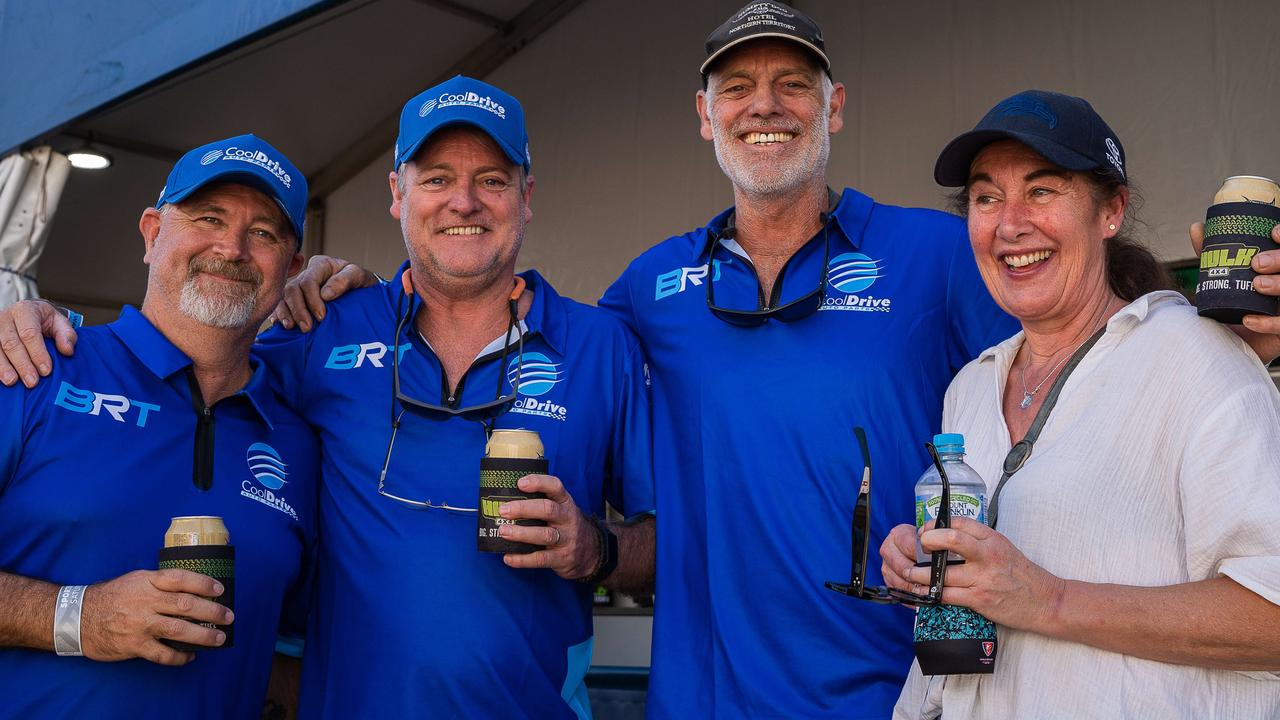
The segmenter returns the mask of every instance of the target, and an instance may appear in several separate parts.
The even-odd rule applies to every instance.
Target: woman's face
[[[1000,306],[1026,324],[1064,324],[1109,298],[1105,267],[1104,239],[1116,235],[1109,225],[1120,226],[1126,195],[1099,202],[1092,195],[1090,182],[1079,173],[1061,169],[1018,141],[1004,140],[986,146],[972,163],[968,188],[968,229],[978,266],[990,293]]]

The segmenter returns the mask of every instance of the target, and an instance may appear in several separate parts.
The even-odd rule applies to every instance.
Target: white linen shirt
[[[1136,586],[1167,586],[1225,575],[1275,604],[1280,600],[1280,395],[1254,354],[1226,327],[1199,316],[1179,294],[1165,291],[1142,296],[1110,318],[1105,333],[1070,376],[1025,466],[1009,480],[1000,497],[998,530],[1032,561],[1061,578]],[[946,719],[958,718],[1280,718],[1280,675],[1181,666],[1143,659],[1001,626],[995,674],[924,678],[914,664],[895,710],[895,718],[937,717],[939,699]],[[945,395],[943,429],[965,434],[967,459],[994,491],[1011,444],[1001,402],[1009,368],[1025,337],[1020,333],[981,354],[958,374]],[[1184,620],[1166,617],[1170,627]]]

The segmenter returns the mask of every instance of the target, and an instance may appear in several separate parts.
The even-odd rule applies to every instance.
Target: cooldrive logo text
[[[261,167],[269,172],[287,188],[291,188],[291,177],[278,160],[273,159],[260,150],[245,150],[232,146],[223,151],[219,150],[210,151],[201,157],[201,163],[206,166],[219,159],[217,154],[221,153],[221,160],[229,160],[249,163]]]
[[[659,300],[685,291],[689,285],[701,286],[708,273],[708,265],[704,265],[692,267],[683,267],[658,275],[655,284],[655,300]],[[721,264],[732,264],[731,259],[726,261],[712,260],[712,281],[719,281],[721,273]]]
[[[437,108],[456,106],[466,106],[485,110],[505,120],[505,107],[498,103],[488,96],[481,96],[474,92],[469,91],[464,93],[443,93],[437,98],[431,99],[423,103],[418,112],[420,117],[424,117]]]
[[[874,259],[860,253],[845,253],[831,259],[828,266],[828,290],[820,310],[832,310],[866,312],[890,312],[892,302],[887,298],[879,298],[865,293],[884,275],[883,261]]]
[[[246,453],[246,461],[251,472],[262,488],[247,479],[242,482],[241,495],[281,512],[297,520],[297,513],[283,497],[276,494],[287,482],[287,465],[273,447],[265,443],[258,442],[250,445]]]
[[[560,366],[542,353],[526,352],[519,356],[511,359],[507,368],[507,380],[513,387],[519,374],[519,397],[512,408],[512,412],[546,417],[562,421],[566,419],[567,411],[565,407],[548,400],[537,400],[539,396],[545,395],[564,379]]]
[[[115,394],[106,394],[77,388],[63,380],[54,399],[55,406],[77,413],[98,416],[104,411],[113,421],[121,423],[131,422],[139,428],[145,427],[151,413],[160,411],[160,406]]]
[[[379,342],[370,342],[357,344],[334,346],[325,364],[325,369],[346,370],[359,368],[367,365],[378,368],[387,367],[391,364],[391,357],[386,357],[390,348],[386,344]],[[404,352],[410,348],[410,344],[406,343],[395,347],[402,361]]]

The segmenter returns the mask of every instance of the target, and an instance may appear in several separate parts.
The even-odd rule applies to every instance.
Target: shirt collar
[[[126,304],[117,320],[107,326],[134,356],[158,379],[167,380],[174,375],[191,367],[192,361],[151,323],[142,313],[132,306]],[[250,380],[236,395],[243,395],[269,427],[274,428],[270,418],[273,412],[279,410],[274,392],[261,362],[254,359],[251,361],[252,373]]]
[[[1174,291],[1156,291],[1141,296],[1118,311],[1108,320],[1104,337],[1109,336],[1121,337],[1146,320],[1154,308],[1164,304],[1184,305],[1189,304],[1183,295]],[[983,351],[979,356],[979,362],[996,361],[1005,367],[1011,365],[1012,359],[1024,341],[1025,335],[1022,330],[1012,337]]]
[[[869,221],[874,202],[870,197],[851,188],[845,188],[838,201],[831,217],[831,222],[839,231],[836,235],[842,235],[855,250],[859,250],[865,229]],[[716,215],[706,226],[707,236],[701,248],[701,255],[705,255],[713,243],[720,242],[732,251],[745,255],[736,242],[730,239],[721,239],[720,235],[728,225],[735,209],[731,207]],[[821,230],[810,242],[823,236]]]
[[[191,365],[191,359],[174,345],[137,310],[133,306],[125,305],[116,321],[107,326],[130,351],[152,374],[161,379],[165,379]]]
[[[566,343],[565,332],[566,302],[536,270],[530,269],[518,274],[525,280],[527,288],[533,293],[533,301],[524,318],[519,321],[520,328],[525,334],[539,334],[556,353],[564,355]],[[402,307],[405,292],[400,278],[410,265],[409,261],[405,261],[397,270],[391,283],[393,285],[392,296],[397,306]],[[415,295],[411,300],[410,312],[416,312],[416,305],[419,300]],[[500,347],[501,336],[495,342]],[[412,332],[412,328],[407,328],[406,332]]]

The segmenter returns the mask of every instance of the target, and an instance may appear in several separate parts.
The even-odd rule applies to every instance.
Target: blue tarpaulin
[[[331,0],[23,0],[0,0],[0,157],[55,128],[200,61],[314,12],[321,6],[336,4]]]

